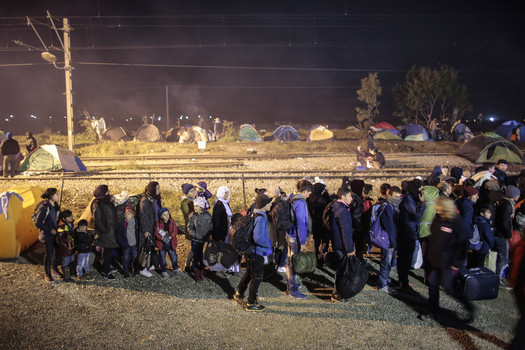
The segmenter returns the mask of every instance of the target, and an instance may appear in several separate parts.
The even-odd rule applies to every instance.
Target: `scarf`
[[[400,203],[403,198],[404,197],[393,197],[389,195],[387,195],[387,202],[393,205],[396,211],[398,211]]]
[[[228,199],[224,199],[224,196],[226,192],[230,192],[231,193],[229,189],[225,186],[220,186],[218,190],[217,191],[216,196],[217,198],[215,203],[216,205],[217,201],[221,201],[225,207],[228,218],[228,221],[230,221],[232,214],[231,207],[230,209],[229,202],[230,198],[228,196]]]

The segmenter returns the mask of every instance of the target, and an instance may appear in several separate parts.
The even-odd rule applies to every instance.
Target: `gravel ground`
[[[363,348],[440,349],[490,349],[506,347],[519,316],[510,291],[502,290],[496,300],[475,302],[480,312],[474,323],[466,327],[449,315],[438,321],[423,322],[417,317],[424,308],[428,294],[422,282],[422,270],[414,271],[412,282],[419,295],[393,297],[378,291],[373,286],[377,278],[374,272],[378,270],[377,256],[371,256],[372,273],[365,289],[347,304],[333,304],[329,300],[333,285],[333,271],[324,269],[303,278],[301,291],[309,296],[307,300],[297,301],[287,296],[284,276],[277,274],[267,279],[260,287],[260,302],[268,308],[263,313],[247,313],[230,298],[240,278],[219,279],[211,274],[205,283],[197,284],[186,274],[164,279],[157,273],[150,280],[136,276],[126,281],[117,273],[117,281],[107,283],[97,272],[87,281],[49,285],[43,282],[42,248],[37,245],[16,260],[0,262],[0,284],[3,296],[0,305],[3,316],[0,321],[1,349],[33,348],[44,349],[69,348],[209,348],[213,349],[232,348]],[[148,180],[111,179],[107,181],[93,180],[67,180],[64,184],[63,208],[72,209],[77,220],[90,199],[92,191],[99,183],[108,183],[113,194],[125,190],[132,192],[142,191]],[[267,171],[286,170],[351,170],[355,165],[355,156],[297,159],[282,161],[246,161],[243,169]],[[414,167],[453,166],[474,167],[471,163],[451,155],[418,156],[399,153],[386,154],[388,167],[410,168]],[[186,179],[159,179],[165,203],[171,210],[180,207],[180,186]],[[232,191],[232,209],[237,211],[243,208],[242,181],[208,180],[212,192],[225,183]],[[254,188],[279,185],[288,192],[293,189],[296,180],[248,180],[246,184],[247,201],[249,206]],[[35,180],[12,180],[8,185],[35,185],[61,188],[61,180]],[[189,242],[179,235],[179,265],[183,264],[189,248]],[[448,296],[442,295],[442,307],[460,312],[460,306]],[[336,191],[341,180],[327,180],[330,191]],[[383,181],[371,180],[376,190]],[[196,172],[206,181],[206,170]],[[180,223],[179,212],[172,210],[174,216]],[[397,278],[395,270],[390,276]],[[392,185],[401,180],[391,180]]]

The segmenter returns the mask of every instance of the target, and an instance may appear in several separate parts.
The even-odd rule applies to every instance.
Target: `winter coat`
[[[74,234],[73,229],[71,226],[61,221],[58,225],[56,239],[58,251],[57,251],[59,259],[60,258],[66,257],[74,255],[75,251],[75,244],[73,234]]]
[[[306,241],[309,230],[309,215],[307,206],[305,198],[302,195],[298,194],[290,199],[294,217],[294,226],[288,231],[288,235],[295,239],[299,236],[299,241],[300,245],[305,245]]]
[[[494,247],[494,230],[490,221],[486,218],[482,216],[475,216],[475,222],[478,228],[481,242],[482,240],[482,245],[478,253],[485,255],[489,254],[489,250]]]
[[[352,218],[347,204],[339,200],[332,203],[332,207],[333,217],[331,225],[330,234],[332,242],[332,248],[343,252],[344,254],[353,252],[354,250]]]
[[[496,168],[493,174],[493,176],[495,176],[500,184],[506,184],[506,179],[507,175],[506,172],[503,171],[497,168]]]
[[[148,232],[153,236],[157,218],[155,207],[155,199],[151,196],[147,194],[143,194],[142,198],[139,204],[139,219],[140,231],[139,238],[137,247],[141,248],[145,241],[144,233]]]
[[[433,268],[449,269],[450,266],[463,267],[463,262],[467,259],[468,242],[467,237],[464,231],[464,226],[461,218],[457,215],[453,221],[444,220],[438,216],[436,216],[431,226],[431,233],[428,242],[426,255]]]
[[[514,202],[509,199],[505,198],[500,201],[498,205],[496,205],[496,211],[494,220],[495,224],[494,231],[494,236],[507,239],[510,239],[512,235],[512,221],[514,214]]]
[[[178,228],[174,220],[170,216],[169,223],[169,231],[168,233],[171,238],[170,243],[170,248],[175,251],[177,247],[177,242]],[[160,230],[164,230],[164,221],[161,219],[157,221],[154,232],[156,240],[155,239],[157,249],[161,250],[164,244],[161,233],[160,235]]]
[[[20,151],[19,143],[16,140],[7,138],[1,142],[0,147],[0,153],[5,156],[10,155],[15,155],[19,153]]]
[[[35,226],[39,229],[44,232],[44,241],[46,242],[55,241],[55,235],[51,234],[52,229],[57,230],[58,226],[57,220],[60,212],[60,207],[57,202],[53,207],[48,200],[44,200],[40,210],[37,217]]]
[[[326,195],[322,194],[327,192],[316,190],[314,185],[314,192],[309,196],[308,201],[308,206],[310,213],[312,221],[312,229],[314,238],[323,238],[327,235],[326,229],[323,223],[323,212],[326,206],[330,202],[330,198]]]
[[[116,214],[113,205],[109,202],[101,200],[97,200],[93,202],[93,213],[95,228],[95,234],[99,236],[95,241],[95,245],[106,248],[119,248],[119,244],[117,242],[115,234],[116,224]]]
[[[426,208],[420,221],[420,230],[419,237],[422,238],[430,236],[430,226],[435,216],[435,209],[436,201],[439,197],[439,189],[434,186],[424,186],[425,196],[425,202]]]
[[[181,202],[181,210],[183,215],[184,221],[184,225],[183,229],[182,226],[183,232],[186,232],[186,228],[188,223],[190,214],[195,211],[194,210],[194,204],[192,200],[187,197],[185,197]]]
[[[193,240],[200,242],[204,242],[211,233],[213,229],[213,224],[211,215],[207,211],[200,214],[196,213],[198,212],[194,212],[190,215],[187,229],[189,234]]]
[[[357,231],[360,230],[361,226],[361,221],[363,210],[363,201],[362,197],[354,193],[352,193],[352,202],[349,207],[350,212],[352,216],[352,221],[353,229]]]
[[[421,218],[426,208],[426,204],[422,203],[418,206],[413,198],[411,194],[407,194],[402,200],[399,206],[399,225],[400,229],[398,233],[398,239],[417,240],[419,235],[420,223]]]
[[[473,225],[474,223],[474,202],[468,198],[462,197],[456,200],[456,205],[459,211],[461,217],[464,223],[465,228],[467,231],[467,236],[469,239],[473,237],[474,229]]]
[[[75,240],[76,250],[80,253],[87,253],[91,252],[91,248],[93,240],[93,238],[89,232],[82,232],[77,230],[79,229],[75,229],[75,236],[74,234]]]
[[[119,223],[116,230],[116,237],[117,241],[121,248],[126,249],[130,248],[130,246],[128,242],[127,233],[127,229],[128,223],[127,221],[124,217]],[[140,233],[137,217],[132,217],[135,222],[135,233],[136,245],[134,246],[138,246],[138,245]]]
[[[213,233],[212,235],[214,240],[221,241],[225,240],[229,230],[229,224],[228,217],[225,206],[223,202],[218,200],[215,204],[213,208],[212,218],[213,226]]]
[[[271,221],[270,232],[270,238],[274,245],[278,247],[286,247],[286,234],[293,226],[290,216],[290,205],[288,201],[279,196],[274,201],[268,217]]]
[[[254,221],[253,239],[254,243],[254,248],[251,250],[258,255],[262,256],[266,256],[271,255],[273,251],[271,242],[269,236],[269,231],[268,218],[265,211],[254,210],[254,213],[256,213]]]
[[[399,210],[395,208],[395,206],[388,202],[384,204],[379,209],[379,213],[382,213],[379,217],[380,222],[381,226],[388,234],[390,242],[390,248],[397,248],[397,235],[399,224]]]

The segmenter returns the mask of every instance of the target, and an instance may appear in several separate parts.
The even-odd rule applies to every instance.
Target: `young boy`
[[[159,219],[156,224],[155,231],[156,246],[159,251],[159,253],[161,260],[161,273],[164,278],[169,278],[167,271],[167,264],[166,253],[168,253],[171,261],[173,272],[176,274],[180,274],[183,272],[178,269],[178,258],[176,253],[178,228],[175,222],[171,217],[169,210],[166,208],[161,208],[159,211]]]
[[[213,229],[213,224],[211,215],[207,211],[209,205],[203,197],[197,197],[194,202],[195,211],[190,214],[187,230],[191,238],[192,266],[195,282],[202,282],[205,280],[204,273],[203,250],[204,246],[204,241],[210,236]]]
[[[139,226],[135,214],[134,209],[132,205],[127,205],[124,213],[124,217],[118,225],[116,231],[116,238],[121,248],[122,252],[123,274],[124,278],[129,278],[130,274],[129,273],[137,257],[138,251],[137,246],[139,231]],[[145,277],[152,277],[152,274],[146,270],[141,274]],[[140,270],[136,266],[134,270],[136,274]]]
[[[58,252],[59,260],[61,260],[61,264],[63,276],[63,280],[66,282],[72,282],[69,265],[74,262],[75,257],[73,233],[73,227],[72,227],[74,219],[73,218],[72,212],[68,210],[63,210],[65,211],[61,212],[58,218],[58,224],[57,235],[56,239],[58,247]]]
[[[75,236],[76,248],[78,253],[77,260],[77,266],[76,270],[78,279],[84,279],[84,272],[86,275],[90,273],[89,261],[89,257],[91,250],[92,243],[93,239],[87,228],[89,223],[85,220],[80,220],[77,225],[77,227],[75,230]]]

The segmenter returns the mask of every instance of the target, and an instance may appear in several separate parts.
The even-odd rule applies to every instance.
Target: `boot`
[[[200,272],[201,270],[197,268],[193,268],[193,272],[195,281],[198,282],[202,282],[200,275]]]
[[[201,282],[205,281],[206,279],[204,275],[204,269],[200,269],[199,271],[200,277]]]
[[[73,281],[70,276],[69,267],[67,266],[66,265],[63,269],[63,278],[64,282],[71,282]]]

